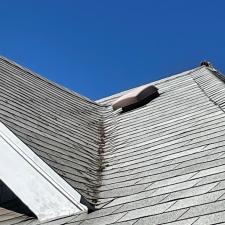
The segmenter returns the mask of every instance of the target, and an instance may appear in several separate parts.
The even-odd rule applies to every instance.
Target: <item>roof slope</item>
[[[98,186],[99,172],[99,156],[98,152],[99,144],[101,140],[100,135],[102,127],[102,117],[101,113],[102,107],[91,101],[73,92],[56,85],[32,72],[23,68],[12,62],[4,58],[0,58],[0,121],[3,123],[40,157],[60,175],[73,187],[87,198],[91,202],[96,199],[96,186]]]
[[[101,209],[90,214],[83,213],[52,222],[47,224],[72,224],[76,225],[101,224],[142,224],[195,225],[220,224],[225,223],[225,118],[224,112],[225,108],[225,86],[222,76],[214,69],[200,67],[195,69],[154,83],[159,90],[160,96],[143,107],[124,113],[119,110],[113,112],[110,106],[106,109],[76,95],[72,94],[72,105],[80,108],[84,105],[94,111],[88,113],[89,120],[98,121],[90,131],[99,143],[95,146],[83,144],[82,158],[73,158],[74,169],[62,176],[77,188],[82,182],[76,185],[75,181],[71,182],[68,175],[76,177],[77,164],[82,160],[85,174],[89,167],[99,171],[98,175],[94,174],[91,182],[98,181],[97,194],[97,207]],[[19,214],[16,216],[10,212],[0,211],[0,221],[4,220],[4,224],[38,224],[38,221]],[[48,157],[52,151],[45,157],[39,153],[41,144],[33,146],[33,138],[26,140],[25,136],[30,136],[31,129],[27,135],[23,134],[24,129],[18,130],[8,122],[9,127],[15,130],[16,134],[33,147],[34,151],[54,167],[54,163],[50,162]],[[58,124],[64,115],[71,111],[69,106],[63,108],[62,101],[53,106],[61,113],[57,120],[52,120],[52,127],[57,124],[65,129],[64,123]],[[71,138],[76,144],[80,138],[74,134],[84,131],[75,125]],[[72,115],[70,121],[82,121],[86,126],[84,115]],[[100,101],[103,105],[107,105],[122,94],[118,94],[107,99]],[[91,166],[85,164],[87,159],[92,159],[90,149],[96,156],[95,160]],[[64,162],[64,158],[59,155],[56,162],[60,165]],[[46,122],[45,115],[40,113],[40,119]],[[53,143],[45,140],[46,149]],[[64,129],[57,137],[64,137]],[[55,142],[54,150],[61,143]],[[12,122],[19,118],[18,114],[16,118],[11,118]],[[47,106],[45,102],[38,105]],[[56,171],[60,173],[60,169],[56,167]],[[88,142],[93,139],[87,137]],[[62,166],[67,169],[67,164]],[[15,82],[13,76],[11,82]],[[32,120],[29,126],[33,126]],[[21,82],[16,85],[23,85]],[[20,121],[24,124],[27,121]],[[40,98],[36,97],[36,102]],[[83,109],[84,114],[87,109]],[[51,99],[50,104],[55,98]]]
[[[104,169],[100,197],[108,202],[102,209],[87,216],[83,214],[73,220],[72,224],[133,224],[137,225],[150,224],[195,224],[213,224],[225,221],[225,200],[225,183],[224,179],[225,171],[225,115],[223,109],[224,105],[225,85],[214,73],[215,72],[205,67],[201,67],[194,70],[154,83],[162,95],[145,106],[126,113],[114,112],[106,131],[108,149],[104,155],[104,162],[109,165]],[[106,103],[111,103],[109,98]]]

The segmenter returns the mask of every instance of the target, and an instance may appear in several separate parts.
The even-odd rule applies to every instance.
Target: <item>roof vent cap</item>
[[[206,61],[202,61],[200,64],[200,66],[213,67],[211,63],[210,62],[205,60]]]
[[[122,108],[123,111],[128,111],[144,105],[146,104],[155,98],[159,96],[158,89],[153,85],[146,85],[139,87],[125,94],[120,97],[115,101],[112,104],[113,110],[118,110],[116,109]]]

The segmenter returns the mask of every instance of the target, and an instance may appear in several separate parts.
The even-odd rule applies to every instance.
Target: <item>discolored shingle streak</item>
[[[153,83],[159,90],[160,96],[144,106],[128,112],[112,111],[110,104],[122,94],[118,94],[101,100],[96,103],[59,87],[1,58],[0,65],[0,119],[5,124],[33,150],[75,188],[83,194],[90,201],[94,202],[98,210],[90,214],[83,213],[51,222],[50,224],[98,225],[105,224],[138,224],[198,225],[225,223],[225,113],[225,84],[222,76],[218,71],[203,66]],[[10,217],[14,213],[2,210],[0,216],[5,224],[38,224],[38,220],[19,215]]]

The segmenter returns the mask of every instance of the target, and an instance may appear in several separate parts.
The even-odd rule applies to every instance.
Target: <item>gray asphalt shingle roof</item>
[[[0,89],[1,87],[0,98],[1,102],[0,107],[0,120],[39,156],[76,189],[82,193],[87,199],[91,201],[96,198],[96,185],[98,185],[98,177],[99,159],[97,150],[100,142],[101,116],[101,107],[94,103],[74,93],[68,91],[36,75],[18,67],[14,64],[2,58],[0,61]]]
[[[112,101],[119,97],[122,93],[100,100],[96,103],[52,83],[16,65],[1,57],[0,64],[0,120],[52,168],[99,209],[91,214],[82,213],[47,223],[52,225],[67,224],[82,225],[93,224],[143,224],[192,225],[221,224],[225,223],[225,113],[225,86],[223,76],[213,68],[201,67],[152,83],[159,89],[160,96],[146,105],[131,111],[122,114],[120,110],[112,111],[110,105]],[[0,224],[39,224],[36,219],[0,208]]]

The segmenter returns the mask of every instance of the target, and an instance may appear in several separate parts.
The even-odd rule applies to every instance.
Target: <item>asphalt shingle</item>
[[[209,225],[225,222],[225,216],[224,212],[217,212],[219,213],[208,214],[210,215],[201,216],[197,221],[192,224],[194,225]]]

